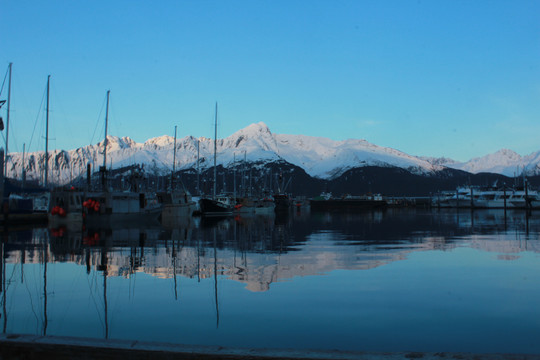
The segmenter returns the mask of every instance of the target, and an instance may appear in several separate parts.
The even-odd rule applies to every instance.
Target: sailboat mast
[[[49,135],[48,137],[49,129],[49,115],[50,93],[50,79],[51,75],[48,75],[47,83],[46,110],[46,125],[45,146],[45,168],[44,187],[46,188],[48,185],[48,161],[49,157],[48,152],[48,143]]]
[[[171,190],[175,189],[174,188],[174,178],[176,159],[176,149],[177,131],[177,126],[175,126],[174,139],[174,143],[173,162],[173,170],[171,176]]]
[[[23,148],[22,165],[22,171],[21,173],[22,187],[24,190],[26,178],[25,163],[25,143],[23,143]]]
[[[214,201],[216,197],[217,179],[217,169],[216,165],[217,147],[217,117],[218,105],[216,101],[215,110],[215,127],[214,148],[214,176],[213,193],[213,197]]]
[[[109,106],[109,102],[110,90],[108,90],[107,93],[106,112],[105,123],[105,127],[104,146],[104,150],[103,167],[104,172],[106,168],[106,158],[108,141],[107,137],[108,125],[108,118]]]
[[[197,140],[197,194],[200,195],[200,170],[199,165],[200,147],[200,142],[201,141]]]
[[[5,147],[4,172],[4,176],[7,176],[8,153],[8,144],[10,116],[10,109],[11,89],[12,67],[12,63],[9,63],[8,69],[9,67],[8,89],[7,109],[6,122],[6,134]]]

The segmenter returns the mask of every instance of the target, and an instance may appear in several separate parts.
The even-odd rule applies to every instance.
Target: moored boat
[[[230,198],[225,196],[219,196],[215,198],[201,198],[199,201],[200,210],[203,216],[223,216],[232,215],[233,213],[234,206]]]
[[[540,202],[540,196],[538,191],[522,187],[511,188],[503,187],[499,188],[493,187],[487,188],[469,187],[458,188],[451,196],[451,192],[447,192],[439,194],[433,199],[433,205],[440,207],[465,208],[479,208],[477,209],[488,208],[500,209],[509,208],[534,208],[537,202]]]
[[[196,202],[192,200],[191,194],[186,190],[175,190],[167,192],[160,192],[156,194],[158,201],[163,206],[161,220],[163,224],[172,224],[177,222],[178,218],[191,217],[196,209]]]
[[[157,223],[162,210],[162,205],[158,203],[157,199],[152,197],[150,193],[126,191],[103,191],[99,192],[90,192],[86,194],[83,206],[85,210],[86,222],[89,227],[109,227],[116,224],[141,223],[148,224]]]
[[[216,102],[215,111],[215,123],[214,146],[214,166],[213,193],[212,197],[202,197],[199,201],[200,211],[203,216],[223,216],[232,215],[233,211],[235,205],[232,200],[230,196],[216,196],[217,178],[217,166],[216,162],[217,156],[217,118],[218,106]]]
[[[310,206],[312,211],[335,211],[344,210],[349,211],[375,209],[383,209],[387,207],[387,203],[379,193],[374,195],[353,196],[349,195],[339,198],[335,198],[330,196],[314,198],[310,200]]]
[[[132,184],[134,188],[126,191],[121,191],[110,189],[107,184],[107,171],[106,166],[108,137],[107,137],[109,100],[110,90],[108,90],[106,99],[105,128],[103,159],[103,164],[100,168],[100,173],[102,182],[100,191],[90,191],[85,194],[85,198],[83,204],[87,225],[91,227],[109,227],[120,224],[139,223],[145,223],[150,224],[158,222],[158,218],[162,210],[162,206],[158,202],[154,194],[138,190],[139,188],[136,183]],[[140,178],[140,176],[133,176],[133,178]]]
[[[273,199],[275,206],[275,208],[274,208],[276,212],[282,212],[287,211],[290,209],[291,205],[291,200],[288,194],[280,193],[278,193],[273,195]]]
[[[82,205],[83,193],[75,189],[71,189],[57,188],[59,189],[54,189],[50,192],[49,203],[48,220],[50,228],[67,227],[72,228],[70,229],[82,228],[83,222],[83,210]]]

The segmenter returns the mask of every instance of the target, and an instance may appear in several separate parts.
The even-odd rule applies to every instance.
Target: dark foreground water
[[[383,212],[349,214],[300,212],[278,217],[240,217],[222,220],[190,219],[174,230],[161,227],[99,230],[73,232],[43,229],[14,230],[2,235],[1,313],[0,327],[4,333],[15,333],[120,339],[256,348],[329,349],[369,351],[442,351],[492,353],[540,353],[540,213],[489,211],[388,210]]]

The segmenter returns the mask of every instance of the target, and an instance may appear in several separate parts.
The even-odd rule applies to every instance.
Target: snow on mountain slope
[[[430,164],[428,162],[393,149],[380,147],[363,140],[350,139],[342,141],[335,141],[325,138],[320,138],[297,135],[275,135],[279,145],[279,153],[284,160],[302,167],[310,175],[322,178],[328,178],[341,175],[344,171],[352,168],[371,165],[376,166],[395,166],[422,173],[430,172],[441,168]]]
[[[359,139],[336,141],[326,138],[301,135],[282,135],[272,133],[266,124],[259,122],[248,126],[226,138],[217,140],[217,164],[227,167],[235,165],[240,166],[245,159],[249,162],[272,162],[283,160],[300,167],[313,177],[330,178],[338,176],[349,169],[364,166],[393,166],[403,168],[415,173],[427,174],[447,166],[472,172],[489,171],[512,175],[516,168],[516,164],[533,164],[529,168],[539,170],[540,152],[523,157],[509,150],[503,150],[485,157],[474,159],[466,163],[457,163],[449,159],[422,158],[409,155],[394,149],[381,147]],[[117,168],[137,164],[143,165],[146,171],[163,175],[171,171],[174,153],[174,138],[166,135],[150,139],[143,143],[137,143],[127,137],[108,136],[107,167]],[[85,175],[87,163],[91,164],[94,172],[103,162],[103,141],[95,145],[91,145],[68,151],[60,150],[49,151],[49,182],[59,184],[67,183],[73,178]],[[214,139],[187,136],[176,140],[176,170],[197,168],[197,155],[199,152],[199,165],[202,170],[213,166]],[[26,154],[25,166],[28,179],[43,179],[45,157],[43,151]],[[22,168],[22,153],[11,153],[9,159],[7,176],[21,178]]]
[[[445,166],[473,173],[488,172],[493,173],[497,173],[512,177],[513,176],[520,175],[524,170],[527,174],[531,174],[537,173],[536,169],[538,168],[540,161],[540,152],[529,155],[524,157],[509,149],[502,149],[494,153],[482,157],[474,158],[466,162],[447,163]]]

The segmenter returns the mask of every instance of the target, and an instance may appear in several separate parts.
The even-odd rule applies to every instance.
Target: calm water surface
[[[287,216],[241,217],[221,220],[189,219],[175,228],[89,229],[81,233],[37,228],[4,233],[2,244],[1,328],[4,333],[57,335],[257,348],[332,349],[370,351],[440,351],[540,353],[540,213],[485,211],[389,210],[355,214],[295,212]]]

